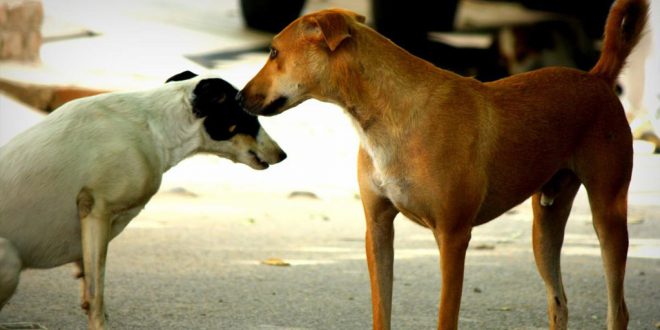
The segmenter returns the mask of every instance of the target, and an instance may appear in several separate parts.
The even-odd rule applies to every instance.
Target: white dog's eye
[[[274,48],[271,47],[269,57],[270,59],[274,59],[276,58],[278,54],[278,50]]]

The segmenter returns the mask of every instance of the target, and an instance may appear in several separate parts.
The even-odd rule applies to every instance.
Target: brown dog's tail
[[[603,48],[599,60],[590,72],[590,73],[601,77],[607,81],[613,86],[617,77],[625,64],[626,59],[640,39],[647,20],[648,12],[648,4],[647,0],[617,0],[613,5],[608,16],[605,27]]]

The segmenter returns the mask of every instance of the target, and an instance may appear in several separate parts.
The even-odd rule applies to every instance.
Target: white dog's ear
[[[344,40],[351,37],[351,32],[349,20],[353,19],[364,23],[365,17],[352,12],[343,10],[329,10],[315,15],[311,15],[304,19],[303,24],[305,24],[306,33],[313,39],[323,40],[331,51],[335,51]]]
[[[200,118],[205,117],[215,112],[217,112],[220,105],[226,101],[228,92],[235,89],[222,79],[212,78],[208,79],[204,79],[197,83],[193,93],[194,94],[192,102],[193,106],[193,111],[196,116]]]
[[[197,76],[198,75],[190,71],[185,71],[180,73],[179,73],[171,77],[166,80],[166,83],[168,83],[172,81],[180,81],[187,80],[193,78]]]

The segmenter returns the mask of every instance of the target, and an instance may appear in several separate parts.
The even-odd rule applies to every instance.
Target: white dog
[[[255,169],[264,169],[283,160],[286,155],[261,127],[257,118],[244,112],[235,101],[236,89],[224,80],[216,78],[201,78],[190,72],[184,72],[171,78],[161,87],[147,91],[105,94],[75,100],[56,110],[37,125],[18,135],[0,150],[0,308],[9,300],[17,286],[21,270],[28,268],[49,268],[72,262],[82,266],[83,288],[83,308],[88,310],[89,328],[104,329],[103,284],[107,246],[143,208],[158,189],[164,172],[185,158],[196,153],[210,153],[246,164]]]

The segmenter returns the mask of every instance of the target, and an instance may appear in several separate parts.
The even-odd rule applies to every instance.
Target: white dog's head
[[[238,90],[227,82],[219,78],[200,79],[194,88],[191,100],[192,110],[196,117],[204,119],[203,125],[205,133],[200,151],[214,154],[238,162],[245,164],[255,169],[266,169],[271,165],[280,162],[286,158],[286,154],[261,126],[257,118],[247,113],[240,107],[235,99]],[[185,71],[168,79],[166,82],[186,80],[198,76],[190,71]]]

